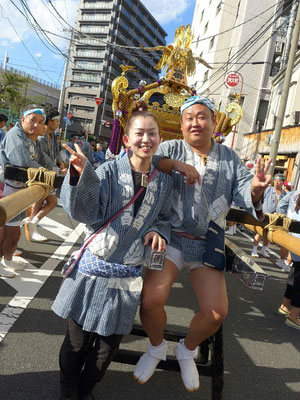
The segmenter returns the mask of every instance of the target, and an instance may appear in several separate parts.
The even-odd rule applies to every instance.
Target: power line
[[[230,64],[234,64],[249,51],[251,47],[253,47],[255,43],[257,43],[260,38],[267,32],[274,23],[275,18],[277,13],[280,13],[280,10],[278,9],[273,16],[273,20],[261,31],[263,27],[261,28],[257,31],[256,32],[252,38],[252,40],[243,45],[239,51],[233,55],[231,59],[230,59],[221,67],[210,77],[210,80],[215,77],[216,77],[215,81],[210,85],[213,85],[221,78],[216,76],[224,72],[221,71],[225,71],[228,68]],[[271,35],[267,40],[268,41],[276,32],[278,30],[285,24],[283,22]],[[286,10],[288,6],[281,12],[279,16],[283,14]],[[223,86],[221,85],[215,90],[219,90],[218,89]],[[243,66],[239,68],[239,70],[244,66],[243,64]]]
[[[2,12],[3,17],[6,18],[14,31],[23,45],[26,50],[35,63],[42,72],[44,72],[42,68],[41,68],[39,64],[35,59],[33,55],[32,55],[30,51],[27,47],[12,23],[5,13],[3,8],[1,4],[0,5]],[[50,81],[51,81],[55,84],[56,84],[52,79],[46,72],[45,74]]]
[[[208,37],[201,39],[194,40],[192,43],[195,43],[213,38],[214,37],[219,36],[223,34],[233,30],[259,17],[267,12],[273,8],[281,3],[284,3],[284,0],[281,0],[277,3],[276,3],[264,11],[249,19],[233,27],[219,33],[215,35],[212,35]]]

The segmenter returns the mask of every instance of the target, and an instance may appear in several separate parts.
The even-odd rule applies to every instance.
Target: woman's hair
[[[125,135],[128,136],[129,132],[129,130],[133,121],[134,120],[139,117],[151,117],[157,124],[157,125],[159,129],[159,124],[158,120],[155,115],[148,111],[148,106],[144,101],[140,100],[136,102],[135,101],[134,107],[133,105],[132,112],[130,118],[129,118],[126,126]]]

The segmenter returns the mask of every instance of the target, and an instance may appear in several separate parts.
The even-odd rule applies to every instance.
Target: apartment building
[[[161,55],[159,52],[145,53],[135,49],[131,49],[125,46],[139,48],[141,44],[146,47],[151,47],[166,44],[165,38],[167,34],[160,25],[139,0],[80,0],[76,23],[76,30],[73,34],[71,53],[71,61],[68,72],[65,105],[69,105],[72,116],[72,122],[80,122],[83,128],[90,133],[99,137],[109,139],[111,133],[111,129],[103,125],[105,121],[112,122],[113,117],[112,108],[111,84],[114,78],[121,74],[120,64],[136,66],[136,72],[129,71],[126,75],[132,87],[137,87],[140,81],[144,79],[148,84],[158,79],[158,71],[154,68]],[[95,97],[99,97],[104,99],[100,105],[96,106]]]
[[[243,138],[244,134],[263,127],[266,117],[271,90],[271,79],[279,71],[282,53],[284,48],[285,38],[292,1],[275,2],[271,0],[209,0],[205,2],[197,0],[193,19],[192,28],[194,35],[193,51],[195,55],[200,55],[214,67],[211,71],[199,64],[196,72],[189,82],[196,85],[197,92],[214,99],[218,109],[224,111],[226,105],[234,99],[235,92],[240,94],[244,115],[238,126],[234,141],[231,133],[224,144],[232,145],[238,153],[243,154]],[[239,85],[230,89],[225,84],[226,74],[237,71],[240,75]]]

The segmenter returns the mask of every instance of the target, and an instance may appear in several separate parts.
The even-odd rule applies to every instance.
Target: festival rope
[[[36,185],[42,186],[45,190],[45,192],[41,200],[44,200],[54,189],[54,184],[56,173],[53,171],[47,170],[46,168],[40,167],[42,168],[28,168],[27,170],[27,174],[28,180],[26,183],[28,187]]]
[[[273,238],[273,232],[276,231],[280,230],[288,233],[289,232],[289,228],[292,222],[292,219],[287,217],[283,214],[275,213],[265,213],[269,218],[269,224],[266,225],[263,229],[263,237],[274,243]],[[278,222],[279,218],[282,218],[282,226],[277,225],[277,220]],[[271,232],[271,237],[267,238],[268,232]]]

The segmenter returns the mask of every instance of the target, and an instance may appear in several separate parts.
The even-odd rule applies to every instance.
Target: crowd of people
[[[26,167],[43,167],[65,175],[60,195],[64,210],[76,220],[86,225],[84,243],[72,256],[63,269],[64,280],[52,308],[56,314],[67,320],[67,332],[59,353],[61,400],[93,400],[93,388],[103,377],[118,348],[123,336],[131,331],[139,303],[142,325],[149,338],[148,349],[135,366],[134,377],[141,385],[150,379],[160,361],[166,359],[169,346],[163,335],[167,319],[165,307],[173,284],[181,270],[188,269],[192,285],[198,304],[198,309],[191,321],[187,335],[175,347],[175,356],[178,361],[184,386],[189,391],[199,390],[199,376],[195,361],[198,345],[217,331],[226,317],[228,309],[228,302],[224,275],[225,265],[224,239],[227,214],[232,204],[245,210],[258,220],[262,220],[268,202],[297,220],[299,207],[299,193],[292,191],[284,197],[278,187],[284,182],[282,176],[275,177],[276,185],[270,187],[272,179],[267,173],[272,159],[263,164],[259,158],[252,170],[229,148],[212,140],[216,122],[213,103],[207,98],[196,95],[189,97],[181,107],[181,128],[184,139],[161,142],[159,122],[142,101],[137,101],[128,122],[123,139],[126,150],[113,161],[104,161],[107,144],[91,143],[78,135],[73,136],[68,144],[64,144],[67,160],[63,160],[55,133],[60,116],[55,110],[46,111],[34,105],[25,109],[21,121],[6,133],[1,143],[1,166],[11,164]],[[45,199],[32,205],[30,215],[19,214],[0,229],[0,276],[13,277],[16,271],[24,269],[25,265],[14,256],[24,222],[28,240],[48,240],[36,230],[39,221],[57,205],[57,199],[54,191]],[[299,316],[299,272],[300,258],[291,253],[293,273],[278,312],[285,313],[287,326],[300,329]],[[23,189],[25,184],[10,180],[4,180],[3,196]],[[252,255],[257,254],[258,238]],[[142,280],[143,265],[148,266]],[[267,255],[265,242],[263,252]]]

